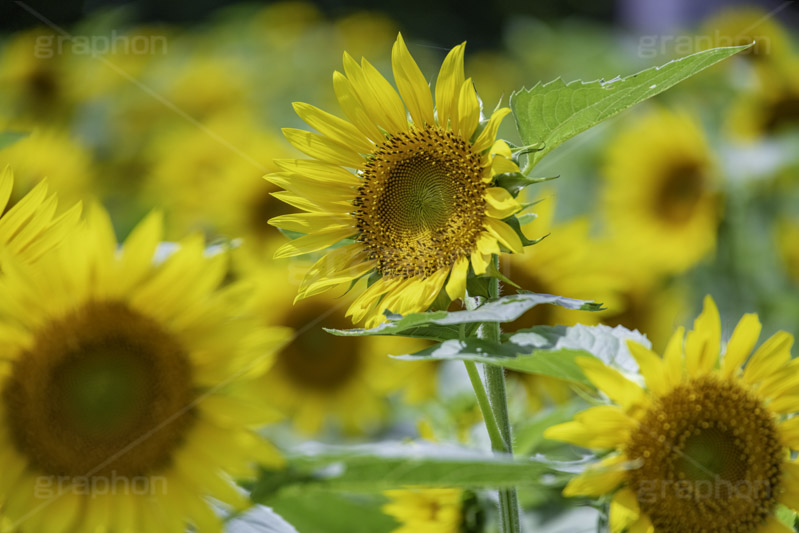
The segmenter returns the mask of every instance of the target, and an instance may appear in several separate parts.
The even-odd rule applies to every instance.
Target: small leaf
[[[504,188],[510,192],[515,198],[519,193],[519,192],[528,186],[560,178],[559,176],[541,177],[529,177],[519,172],[515,172],[513,173],[506,173],[495,176],[495,182],[497,186]]]
[[[602,309],[601,304],[552,295],[523,292],[519,294],[509,295],[483,304],[473,310],[457,311],[453,312],[439,311],[409,314],[405,316],[397,315],[388,315],[387,321],[372,329],[357,329],[341,330],[324,328],[331,334],[343,336],[400,335],[408,337],[417,337],[438,340],[456,339],[460,337],[457,325],[462,324],[489,322],[512,322],[534,307],[541,304],[552,304],[572,309],[595,311]]]
[[[600,80],[590,82],[574,81],[567,84],[560,79],[544,84],[540,83],[530,89],[523,89],[512,94],[510,101],[521,138],[526,144],[544,144],[544,148],[529,155],[528,169],[533,166],[552,150],[575,135],[613,116],[631,106],[666,90],[710,66],[753,45],[710,49],[668,63],[659,67],[654,67],[624,78],[618,77],[608,81]]]

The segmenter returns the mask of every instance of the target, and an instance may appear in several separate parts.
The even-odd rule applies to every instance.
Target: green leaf
[[[541,304],[552,304],[572,309],[595,311],[602,309],[601,304],[546,294],[521,293],[506,296],[483,304],[473,310],[449,312],[441,311],[409,314],[405,316],[389,314],[387,321],[372,329],[355,329],[341,330],[324,328],[331,334],[342,336],[399,335],[409,337],[417,337],[438,340],[456,339],[460,337],[457,325],[462,324],[490,322],[512,322],[532,308]]]
[[[538,485],[543,474],[551,471],[548,463],[529,459],[517,459],[503,454],[488,454],[471,449],[456,446],[427,443],[413,443],[383,442],[356,446],[304,446],[312,452],[287,457],[288,467],[299,475],[285,476],[266,469],[252,487],[253,501],[266,504],[292,487],[300,487],[302,491],[313,490],[327,490],[357,492],[373,492],[410,486],[466,488],[503,487],[518,485]],[[281,476],[278,483],[272,477],[276,475]]]
[[[30,133],[22,132],[5,131],[0,133],[0,150],[1,150],[7,147],[28,136]]]
[[[413,354],[392,356],[397,359],[412,361],[425,360],[466,360],[485,363],[527,373],[544,375],[576,383],[591,385],[576,362],[576,357],[592,357],[591,353],[584,350],[564,349],[547,347],[541,348],[530,348],[509,342],[502,344],[480,339],[469,338],[463,340],[451,339]]]
[[[512,94],[510,102],[522,140],[529,144],[543,144],[544,148],[529,155],[528,169],[534,165],[549,152],[570,138],[633,105],[662,92],[705,69],[751,46],[717,48],[703,51],[670,62],[660,67],[654,67],[624,78],[617,77],[609,81],[599,80],[590,82],[574,81],[567,84],[560,79],[544,84],[539,83],[531,89],[523,89]]]
[[[357,495],[318,490],[308,490],[297,487],[293,490],[287,490],[268,501],[269,506],[276,512],[292,524],[302,533],[389,533],[396,529],[399,525],[393,518],[382,513],[381,507],[385,502],[385,498],[375,495]],[[255,529],[252,533],[273,530]]]
[[[515,197],[517,196],[519,192],[528,186],[560,178],[559,176],[541,177],[529,177],[519,172],[515,172],[513,173],[506,173],[495,176],[495,182],[497,186],[504,188]]]

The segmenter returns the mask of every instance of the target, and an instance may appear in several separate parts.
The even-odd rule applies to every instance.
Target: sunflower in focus
[[[443,288],[451,300],[464,297],[469,266],[478,275],[486,273],[492,255],[504,250],[522,252],[522,239],[504,220],[522,208],[506,189],[493,185],[494,174],[518,170],[505,143],[494,141],[502,118],[511,111],[507,108],[499,109],[482,125],[480,104],[471,79],[464,79],[463,58],[465,44],[454,47],[445,58],[435,86],[436,107],[428,83],[399,35],[392,50],[392,65],[399,92],[364,58],[359,65],[349,54],[344,53],[344,74],[334,72],[334,88],[346,120],[304,103],[294,103],[298,115],[322,135],[298,129],[283,130],[290,143],[313,159],[275,161],[283,171],[266,176],[269,181],[287,190],[274,195],[304,212],[276,217],[270,222],[281,229],[305,234],[277,249],[276,258],[290,257],[323,250],[347,238],[352,241],[329,251],[313,266],[298,292],[302,299],[368,276],[370,284],[346,312],[356,324],[367,318],[367,326],[381,322],[384,310],[404,314],[427,310]]]
[[[444,489],[420,488],[418,489],[402,489],[385,491],[384,494],[390,498],[390,502],[382,506],[382,511],[386,514],[394,517],[401,525],[391,533],[458,533],[462,531],[463,517],[463,491],[459,489]]]
[[[281,464],[276,450],[250,429],[272,421],[273,413],[254,400],[254,379],[269,365],[267,356],[289,337],[285,329],[254,328],[218,287],[226,272],[225,254],[207,255],[201,238],[186,238],[173,254],[159,262],[153,261],[162,233],[160,215],[154,214],[138,224],[119,250],[107,213],[95,206],[83,224],[65,236],[62,245],[45,254],[31,267],[4,257],[0,282],[0,339],[4,366],[0,383],[0,456],[4,474],[0,486],[3,514],[15,531],[156,531],[223,531],[222,521],[206,497],[240,510],[250,503],[231,479],[255,476],[255,461],[270,465]]]
[[[603,175],[604,180],[602,200],[610,238],[626,246],[630,253],[647,260],[651,269],[662,273],[679,273],[694,265],[714,249],[721,208],[717,177],[710,149],[699,125],[687,115],[655,109],[620,133],[609,148]]]
[[[566,496],[600,497],[612,494],[610,509],[610,531],[673,533],[700,531],[711,533],[788,533],[792,530],[775,517],[781,506],[799,509],[799,462],[792,460],[790,451],[799,449],[799,417],[785,418],[799,410],[797,360],[791,360],[792,335],[778,331],[753,352],[762,328],[757,316],[749,313],[739,321],[721,357],[721,325],[718,311],[711,297],[705,297],[704,309],[686,336],[680,327],[670,339],[662,357],[637,343],[627,342],[643,376],[644,387],[596,359],[581,358],[579,363],[589,380],[615,404],[595,406],[575,416],[575,420],[547,429],[546,437],[610,453],[598,464],[571,480],[563,491]]]
[[[57,199],[56,195],[48,195],[48,187],[46,181],[42,182],[15,204],[10,204],[14,181],[13,173],[8,166],[0,174],[0,250],[15,256],[22,262],[31,263],[48,250],[58,245],[66,233],[75,226],[80,215],[81,205],[77,204],[60,216],[56,217]]]

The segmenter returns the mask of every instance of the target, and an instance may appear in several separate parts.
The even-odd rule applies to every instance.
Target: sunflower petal
[[[619,533],[629,528],[635,522],[639,519],[641,513],[637,498],[634,492],[628,488],[622,488],[615,493],[610,504],[609,522],[611,533]]]
[[[626,410],[633,405],[642,401],[645,397],[644,392],[640,386],[626,378],[618,371],[608,366],[604,363],[596,358],[583,357],[578,357],[576,361],[583,371],[586,376],[597,388],[603,392],[614,402]]]
[[[449,280],[446,286],[446,291],[451,300],[455,300],[464,297],[465,293],[469,262],[466,257],[461,257],[453,265]]]
[[[316,107],[310,104],[299,102],[294,102],[293,105],[296,113],[309,125],[324,135],[336,142],[347,146],[351,146],[355,151],[365,154],[373,152],[373,143],[359,130],[351,123]]]
[[[291,128],[283,128],[283,133],[287,140],[295,147],[306,154],[321,161],[356,169],[364,167],[365,161],[362,156],[350,148],[321,135],[316,134],[303,130]]]
[[[700,376],[708,373],[714,366],[719,358],[721,339],[721,327],[719,313],[714,301],[709,295],[704,298],[704,309],[694,322],[693,329],[686,336],[685,345],[686,367],[690,376]]]
[[[737,372],[741,368],[754,347],[760,334],[762,327],[760,322],[756,314],[745,314],[738,323],[728,343],[722,363],[721,368],[722,375],[726,377],[734,377]]]
[[[465,42],[450,50],[441,66],[435,87],[435,94],[437,117],[439,126],[446,129],[451,119],[454,125],[457,118],[459,91],[465,80],[464,69],[464,62]]]
[[[521,210],[521,206],[517,200],[505,189],[500,187],[492,187],[487,189],[485,193],[486,205],[486,214],[491,217],[497,219],[504,219]]]
[[[428,83],[406,46],[400,33],[392,49],[392,63],[394,78],[401,96],[409,111],[414,124],[421,128],[427,125],[433,125],[435,122],[433,101],[431,91]]]

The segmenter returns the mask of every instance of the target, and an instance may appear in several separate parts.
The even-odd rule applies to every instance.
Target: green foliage
[[[326,329],[329,333],[340,336],[349,336],[398,335],[408,337],[426,338],[440,341],[465,337],[460,325],[476,325],[483,322],[512,322],[537,305],[546,304],[558,305],[569,309],[593,311],[602,310],[601,304],[546,294],[523,293],[503,297],[483,304],[472,310],[457,311],[453,312],[439,311],[409,314],[405,316],[389,314],[387,321],[374,328],[368,329],[359,328],[346,330]]]
[[[707,68],[751,46],[752,45],[718,48],[702,51],[668,63],[659,67],[654,67],[624,78],[617,77],[609,81],[599,80],[590,82],[574,81],[567,84],[560,79],[544,84],[539,83],[531,89],[523,89],[512,94],[510,102],[521,138],[525,143],[541,145],[541,149],[528,155],[529,161],[527,167],[531,168],[549,152],[567,140],[609,118],[629,107],[664,91]]]

